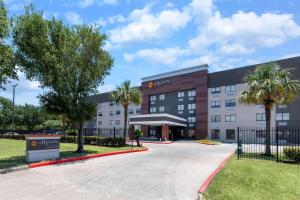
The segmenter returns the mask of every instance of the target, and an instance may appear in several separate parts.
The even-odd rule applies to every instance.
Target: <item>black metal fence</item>
[[[269,136],[270,140],[270,147],[271,155],[266,155],[266,150],[267,146],[266,143],[268,135],[265,128],[242,127],[238,127],[237,142],[238,147],[237,152],[238,159],[244,158],[273,160],[279,162],[287,162],[300,163],[300,128],[280,128],[282,127],[271,128]]]
[[[110,128],[83,128],[82,130],[83,136],[90,136],[109,137],[124,137],[124,129],[122,128],[117,128],[114,127]],[[31,130],[8,130],[0,129],[0,136],[1,134],[16,135],[37,134],[41,134],[39,133],[46,134],[59,134],[68,135],[68,131],[56,129],[51,129]],[[128,137],[130,133],[130,132],[127,128],[126,132],[126,136]]]
[[[108,137],[124,137],[124,130],[126,129],[120,128],[105,128],[89,129],[85,128],[84,130],[83,128],[83,135],[86,136],[91,136]],[[126,133],[127,138],[128,136],[129,132],[127,128]]]

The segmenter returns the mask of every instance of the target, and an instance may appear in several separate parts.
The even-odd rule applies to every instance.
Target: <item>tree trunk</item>
[[[128,106],[124,106],[124,138],[126,141],[127,129],[127,125],[128,111]]]
[[[140,137],[136,137],[137,146],[140,146]]]
[[[265,151],[265,155],[270,156],[271,156],[271,106],[270,104],[266,104],[265,107],[266,126],[266,137],[265,146],[266,144]]]
[[[78,129],[78,135],[77,139],[78,139],[77,143],[78,145],[76,153],[82,153],[84,152],[83,145],[82,129],[83,126],[81,122]]]

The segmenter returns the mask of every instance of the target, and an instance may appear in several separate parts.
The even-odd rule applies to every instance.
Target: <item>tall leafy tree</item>
[[[40,106],[36,106],[28,104],[23,105],[25,106],[18,106],[19,120],[18,118],[19,124],[20,125],[21,125],[24,127],[28,130],[33,130],[38,127],[37,126],[42,124],[46,119],[44,118],[45,114],[44,114],[42,109]]]
[[[3,2],[3,0],[0,0],[0,89],[4,89],[4,84],[6,84],[9,78],[17,78],[17,75],[15,69],[14,56],[12,48],[7,42],[8,36],[9,38],[10,28],[10,22],[7,15],[7,11]]]
[[[139,105],[141,102],[141,92],[137,88],[131,87],[129,79],[128,81],[124,81],[120,86],[118,86],[116,90],[112,92],[112,98],[114,102],[119,103],[124,107],[124,136],[126,139],[127,126],[128,120],[128,106],[131,104]]]
[[[63,115],[69,120],[72,125],[78,129],[78,145],[77,152],[83,152],[83,145],[82,130],[83,122],[95,116],[96,109],[95,105],[84,101],[84,98],[92,94],[96,93],[98,86],[103,83],[104,78],[109,72],[113,64],[113,60],[109,53],[102,48],[106,39],[106,35],[99,32],[97,27],[84,25],[68,27],[54,18],[51,20],[45,20],[42,16],[42,12],[38,12],[31,6],[26,8],[25,15],[20,16],[15,20],[13,37],[14,43],[17,47],[16,56],[17,63],[26,74],[29,79],[38,80],[46,92],[40,96],[41,103],[46,107],[49,112]]]
[[[3,129],[7,129],[11,123],[12,104],[12,103],[9,99],[2,97],[0,97],[0,128]]]
[[[265,155],[271,155],[271,146],[270,148],[271,140],[270,136],[271,122],[271,111],[275,104],[287,104],[295,100],[299,92],[300,88],[300,82],[297,80],[293,80],[292,76],[289,70],[285,70],[280,68],[278,64],[274,63],[269,63],[258,66],[254,72],[246,76],[245,80],[248,86],[248,89],[242,93],[239,99],[240,103],[251,104],[260,104],[264,105],[265,109],[266,125],[266,144]]]

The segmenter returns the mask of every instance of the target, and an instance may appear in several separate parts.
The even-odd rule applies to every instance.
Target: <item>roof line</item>
[[[180,75],[184,74],[191,73],[199,71],[204,71],[202,70],[208,69],[208,65],[207,64],[203,64],[203,65],[196,66],[182,69],[177,70],[164,73],[154,75],[146,77],[141,78],[142,82],[144,82],[152,80],[165,78],[173,76]]]

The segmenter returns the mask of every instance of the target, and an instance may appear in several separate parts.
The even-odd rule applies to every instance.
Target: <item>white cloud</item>
[[[142,58],[147,60],[153,63],[157,63],[170,64],[174,63],[180,57],[188,54],[188,50],[179,48],[180,47],[174,47],[172,48],[160,49],[156,48],[152,49],[146,49],[138,51],[132,54],[124,53],[123,56],[126,61],[132,61],[137,58]]]
[[[126,19],[123,15],[118,14],[120,15],[111,16],[106,19],[105,19],[101,17],[95,21],[90,24],[95,24],[99,26],[105,26],[109,24],[122,23],[127,20]]]
[[[128,18],[129,23],[125,26],[119,27],[110,31],[110,38],[112,43],[119,43],[119,44],[135,42],[159,40],[168,36],[171,32],[176,31],[183,28],[187,23],[190,19],[188,14],[175,9],[164,10],[161,12],[154,14],[150,12],[150,6],[146,6],[145,8],[132,11]]]
[[[108,20],[107,21],[111,24],[117,23],[121,23],[126,21],[126,19],[123,15],[119,14],[114,16],[108,17]]]
[[[283,14],[265,13],[261,15],[258,15],[252,12],[247,13],[243,12],[234,13],[231,17],[222,17],[218,10],[213,16],[208,19],[207,23],[199,26],[200,33],[194,38],[189,41],[190,48],[196,50],[200,50],[204,47],[208,48],[213,45],[218,45],[222,53],[252,53],[256,48],[263,47],[270,47],[280,45],[294,38],[300,37],[300,26],[293,21],[293,16],[289,14]]]
[[[103,0],[98,3],[101,5],[117,5],[118,4],[118,0]]]
[[[92,23],[93,24],[95,24],[99,26],[106,26],[107,25],[107,21],[101,17],[100,18]]]
[[[118,0],[79,0],[78,4],[81,8],[85,8],[91,6],[95,4],[97,4],[101,6],[102,5],[116,5],[118,4]]]
[[[93,0],[80,0],[78,4],[80,7],[85,8],[94,4],[96,2]]]
[[[80,15],[75,12],[72,11],[70,12],[65,13],[65,16],[67,20],[68,20],[70,24],[82,24],[83,22],[83,21]]]
[[[215,56],[211,53],[206,53],[208,54],[204,54],[192,59],[189,59],[182,62],[180,66],[181,68],[190,67],[206,64],[210,65],[212,64],[220,61],[220,58],[219,58]]]

